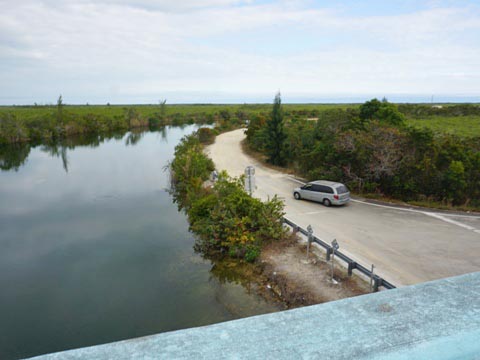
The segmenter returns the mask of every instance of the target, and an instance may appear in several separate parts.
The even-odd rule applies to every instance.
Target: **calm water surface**
[[[168,175],[163,168],[172,157],[174,147],[182,136],[195,130],[194,125],[182,128],[167,128],[160,132],[121,135],[114,138],[93,141],[81,139],[59,147],[38,146],[30,149],[24,147],[0,153],[0,286],[0,359],[13,359],[229,320],[279,310],[234,281],[225,281],[225,276],[212,269],[213,265],[193,251],[194,238],[188,230],[187,219],[177,209],[166,189],[168,185]]]

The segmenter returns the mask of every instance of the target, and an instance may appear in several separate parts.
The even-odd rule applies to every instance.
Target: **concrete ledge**
[[[480,359],[480,272],[328,303],[207,326],[171,332],[135,339],[41,356],[34,359],[217,359],[221,358],[236,359],[362,359]]]

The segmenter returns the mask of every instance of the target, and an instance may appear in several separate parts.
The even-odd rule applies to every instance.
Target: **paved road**
[[[327,208],[320,204],[306,201],[296,201],[292,195],[292,189],[300,184],[290,176],[263,166],[255,160],[241,152],[240,141],[244,138],[243,130],[237,130],[217,136],[216,143],[208,147],[207,151],[219,170],[227,170],[230,175],[237,176],[242,175],[246,166],[253,165],[256,169],[256,189],[254,196],[265,199],[276,194],[285,201],[286,217],[303,227],[311,224],[317,236],[328,242],[336,238],[340,245],[342,251],[364,265],[375,264],[377,273],[398,286],[412,284],[476,271],[480,271],[480,217],[466,214],[441,213],[410,209],[403,209],[375,204],[370,204],[356,200],[345,206]]]

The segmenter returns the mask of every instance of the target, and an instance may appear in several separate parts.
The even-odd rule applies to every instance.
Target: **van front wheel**
[[[331,201],[328,199],[324,199],[323,201],[323,205],[327,207],[330,207],[331,205]]]
[[[294,193],[294,197],[296,200],[300,200],[301,198],[300,194],[297,192]]]

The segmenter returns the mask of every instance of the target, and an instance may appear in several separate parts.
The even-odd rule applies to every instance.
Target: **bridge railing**
[[[350,276],[352,275],[354,270],[356,270],[361,273],[373,280],[373,291],[378,291],[379,287],[383,287],[387,289],[392,289],[396,288],[394,285],[376,274],[372,274],[372,271],[360,264],[341,252],[342,251],[335,250],[335,256],[336,256],[347,264],[348,274]],[[326,253],[326,260],[329,261],[332,254],[333,254],[334,250],[332,246],[319,238],[313,234],[313,241],[320,246],[325,249]],[[291,227],[294,232],[298,232],[308,237],[310,233],[305,229],[296,224],[287,218],[283,216],[283,223]]]

